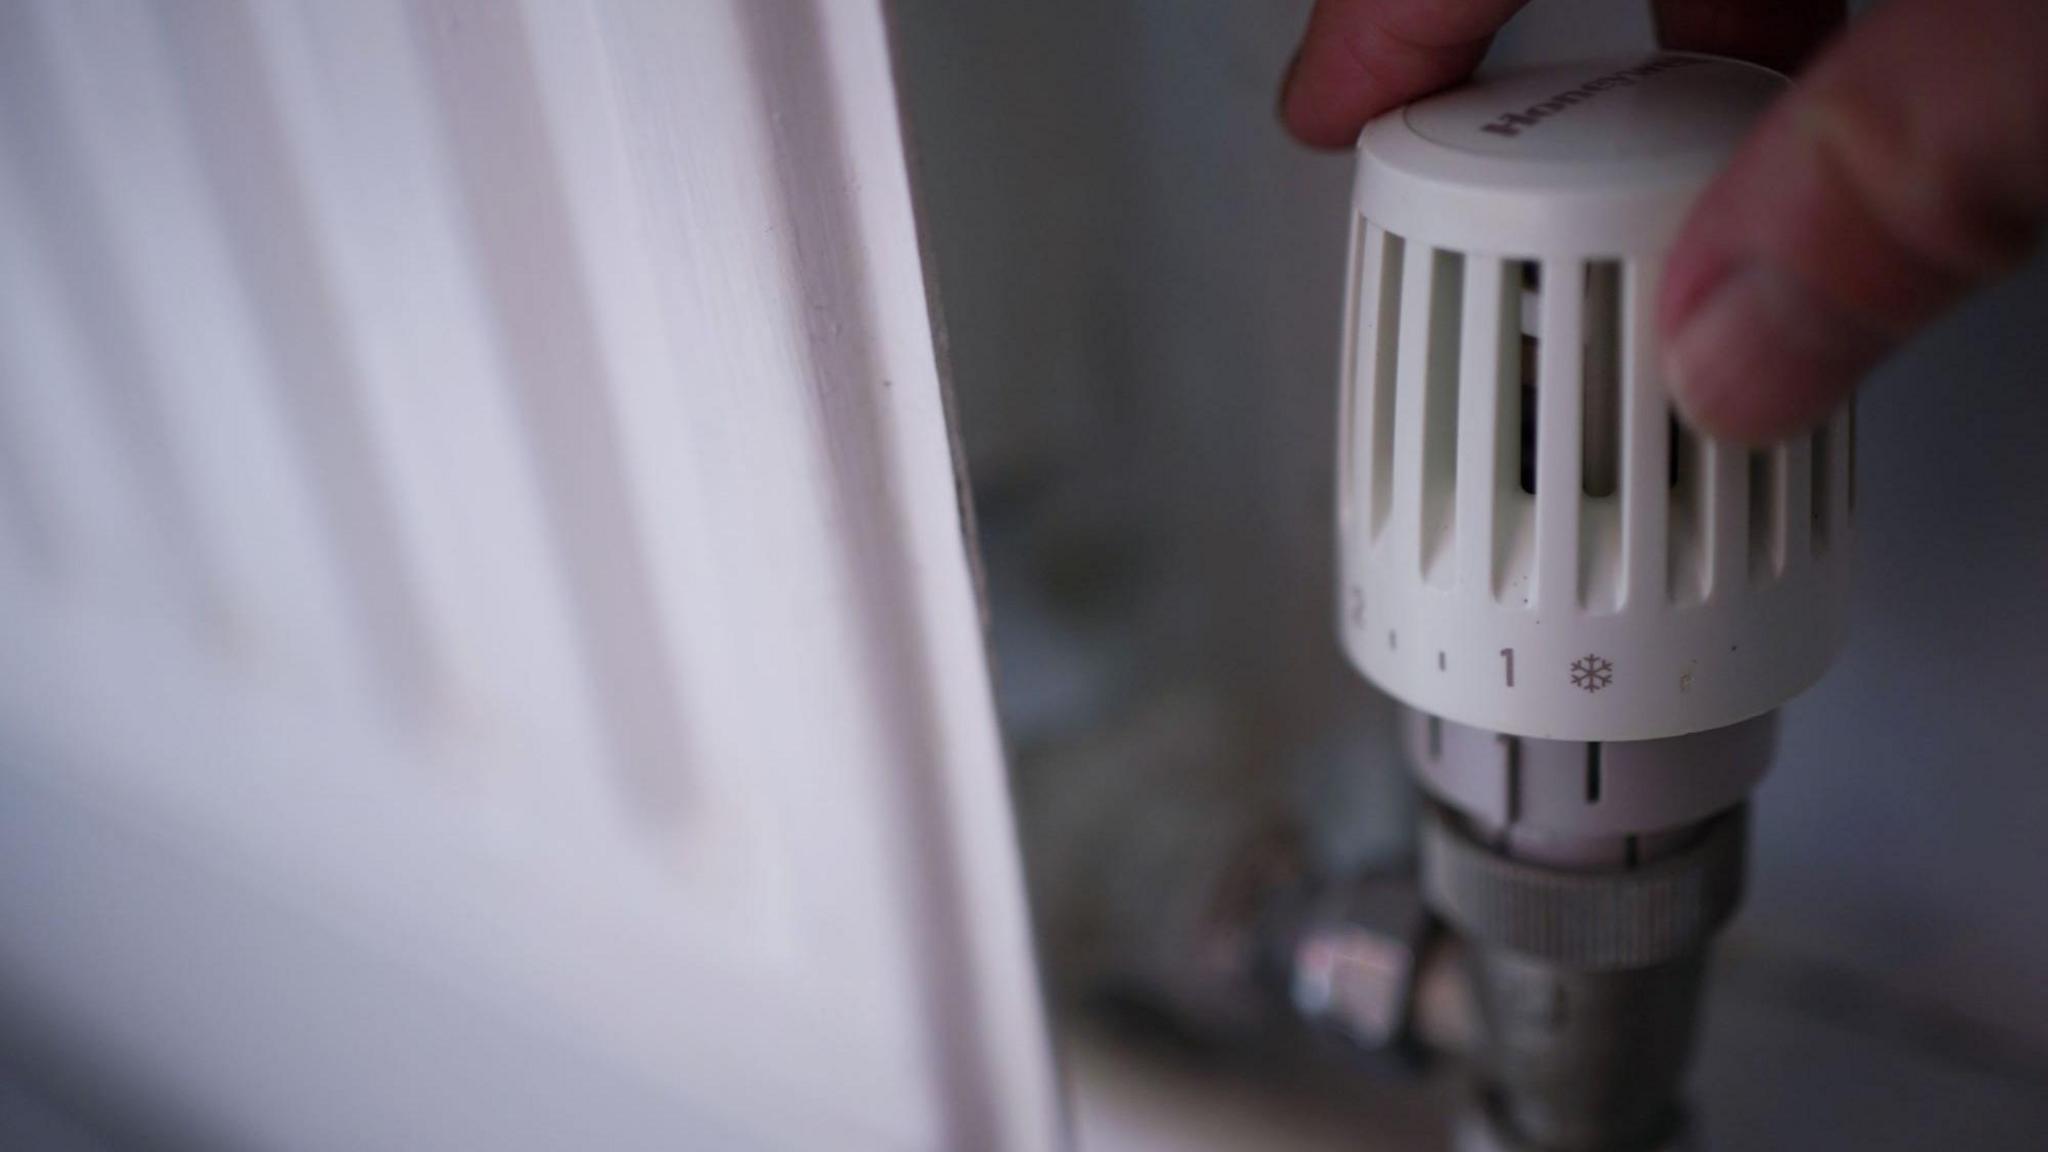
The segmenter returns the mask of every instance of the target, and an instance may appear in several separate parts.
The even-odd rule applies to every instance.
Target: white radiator
[[[1058,1127],[965,533],[918,254],[883,15],[877,0],[331,0],[171,3],[0,1],[0,1002],[11,1019],[204,1130],[184,1137],[277,1148],[1049,1149]]]

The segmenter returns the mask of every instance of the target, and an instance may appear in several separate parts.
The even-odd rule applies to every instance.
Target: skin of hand
[[[1836,408],[1886,354],[1960,299],[2024,261],[2048,214],[2048,0],[1892,0],[1845,27],[1843,0],[1655,0],[1658,37],[1666,46],[1751,60],[1795,75],[1793,87],[1766,116],[1696,205],[1669,258],[1657,308],[1665,374],[1680,410],[1701,430],[1738,443],[1765,443],[1806,430]],[[1281,92],[1281,120],[1296,138],[1320,148],[1349,148],[1367,119],[1469,76],[1499,29],[1527,0],[1318,0]]]

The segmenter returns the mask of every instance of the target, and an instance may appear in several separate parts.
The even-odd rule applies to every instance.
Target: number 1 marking
[[[1514,648],[1503,648],[1500,653],[1504,660],[1505,666],[1505,683],[1508,688],[1514,688]]]

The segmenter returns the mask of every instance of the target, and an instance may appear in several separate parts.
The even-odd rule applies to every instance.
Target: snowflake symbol
[[[1589,654],[1571,663],[1570,670],[1571,684],[1590,693],[1595,693],[1613,683],[1613,662],[1594,654]]]

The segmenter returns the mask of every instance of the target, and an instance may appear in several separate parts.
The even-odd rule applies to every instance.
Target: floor
[[[1939,1022],[1898,1020],[1894,1011],[1864,1004],[1842,988],[1805,988],[1740,967],[1717,991],[1697,1080],[1710,1149],[1722,1152],[1885,1152],[1937,1148],[1987,1152],[2035,1152],[2048,1132],[2048,1083],[2035,1054],[1986,1043],[1982,1035]],[[1083,1152],[1418,1152],[1443,1148],[1443,1116],[1457,1086],[1362,1070],[1355,1076],[1291,1076],[1193,1053],[1121,1030],[1081,1022],[1063,1030],[1063,1057],[1078,1145]],[[164,1146],[146,1128],[91,1115],[106,1093],[75,1074],[53,1079],[46,1067],[0,1063],[0,1148],[12,1152],[132,1152]]]

